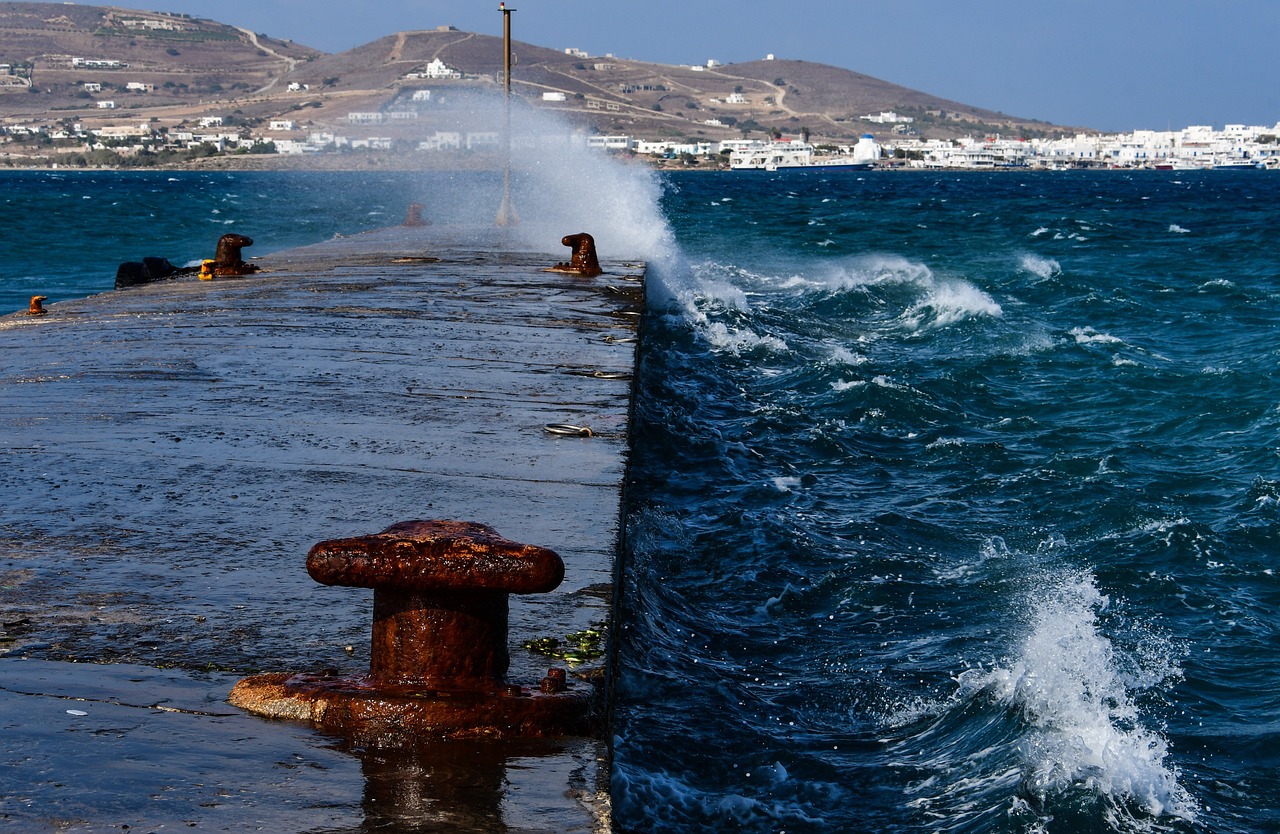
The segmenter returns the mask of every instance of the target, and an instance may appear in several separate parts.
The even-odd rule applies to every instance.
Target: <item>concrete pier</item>
[[[564,256],[557,239],[537,253],[513,248],[502,231],[428,226],[381,230],[253,260],[264,270],[251,277],[161,283],[0,317],[0,753],[0,825],[22,830],[365,830],[588,831],[608,830],[606,744],[596,738],[422,743],[391,749],[355,745],[298,723],[252,717],[224,703],[231,685],[245,674],[280,671],[355,673],[368,667],[371,590],[321,586],[305,574],[305,553],[320,540],[362,535],[413,519],[456,519],[487,524],[509,539],[553,549],[565,560],[565,580],[554,592],[511,599],[509,679],[534,683],[558,665],[576,682],[603,674],[604,660],[579,646],[571,663],[528,648],[590,640],[607,629],[629,441],[629,419],[643,289],[644,265],[600,257],[605,274],[590,278],[543,271]]]

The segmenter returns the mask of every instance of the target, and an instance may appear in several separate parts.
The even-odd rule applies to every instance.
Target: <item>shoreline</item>
[[[193,162],[177,164],[170,163],[140,166],[111,166],[11,165],[0,163],[0,172],[103,172],[210,172],[225,171],[248,172],[398,172],[483,171],[501,172],[502,167],[486,159],[465,156],[436,159],[395,154],[343,154],[339,153],[278,156],[242,155],[203,158]],[[1146,166],[1123,166],[1089,165],[1063,167],[1035,166],[965,167],[886,164],[856,172],[889,172],[1042,173],[1110,171],[1123,172],[1145,171],[1167,173],[1164,169]],[[774,172],[756,171],[734,171],[726,165],[712,164],[688,165],[676,160],[654,160],[639,158],[616,157],[623,165],[637,165],[664,172],[764,174],[811,170],[803,167]],[[1172,171],[1178,173],[1215,170],[1206,167]]]

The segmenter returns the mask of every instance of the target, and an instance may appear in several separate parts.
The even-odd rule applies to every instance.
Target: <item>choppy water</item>
[[[1280,320],[1280,181],[1271,176],[1100,173],[694,176],[673,179],[665,209],[691,266],[671,282],[677,300],[646,340],[637,460],[615,791],[616,813],[628,831],[1280,831],[1280,582],[1277,337]]]
[[[654,307],[644,345],[631,504],[614,775],[615,818],[621,831],[1259,832],[1280,830],[1280,524],[1280,389],[1276,384],[1280,306],[1280,180],[1265,172],[668,175],[662,196],[649,174],[628,170],[607,191],[640,206],[619,225],[641,229],[635,254],[651,257]],[[35,292],[57,299],[110,289],[117,262],[158,254],[180,264],[204,257],[224,230],[253,235],[257,254],[399,221],[407,201],[430,200],[438,184],[426,176],[323,174],[0,174],[0,217],[10,258],[0,264],[0,310],[19,310]],[[655,243],[670,235],[676,255],[664,258]]]

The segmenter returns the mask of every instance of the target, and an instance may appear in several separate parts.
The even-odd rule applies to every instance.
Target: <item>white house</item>
[[[615,135],[611,136],[600,135],[587,137],[587,147],[591,148],[609,150],[630,150],[634,144],[633,137],[625,135]]]
[[[116,103],[113,101],[97,101],[97,109],[116,109]]]
[[[418,143],[418,150],[444,150],[448,149],[457,150],[462,147],[462,134],[457,131],[437,131],[430,137]]]
[[[428,64],[420,74],[422,77],[442,79],[458,79],[462,77],[461,72],[448,66],[437,57]]]
[[[914,118],[902,116],[892,111],[883,111],[878,114],[871,114],[860,117],[865,121],[881,124],[909,124],[914,122]]]
[[[728,95],[725,100],[725,104],[746,104],[748,99],[741,93],[736,92]]]
[[[542,92],[542,100],[546,101],[563,102],[567,100],[566,94],[562,92]]]
[[[308,152],[309,147],[306,143],[292,139],[275,139],[274,142],[277,154],[288,155],[295,155]]]
[[[206,128],[218,126],[222,126],[224,122],[223,116],[204,116],[199,119],[198,123],[201,128]]]
[[[269,122],[269,130],[276,131],[292,131],[296,130],[296,122],[292,120],[273,120]]]
[[[417,102],[428,102],[431,100],[432,92],[431,90],[415,90],[412,95],[412,101]]]
[[[128,64],[118,60],[110,59],[89,59],[74,57],[72,59],[72,66],[78,68],[101,69],[118,69],[128,67]]]
[[[150,136],[152,132],[148,124],[135,125],[105,126],[103,128],[91,130],[91,134],[103,139],[115,139],[136,138]]]

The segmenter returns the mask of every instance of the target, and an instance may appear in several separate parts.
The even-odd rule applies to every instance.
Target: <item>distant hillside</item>
[[[26,78],[40,95],[18,95],[11,90],[0,97],[0,114],[14,115],[93,107],[93,100],[140,95],[125,91],[129,82],[153,86],[144,103],[151,107],[268,88],[297,63],[324,54],[315,49],[262,36],[221,23],[185,15],[67,4],[2,2],[0,6],[0,63],[10,64],[13,75]],[[105,95],[87,93],[85,83],[100,84]]]
[[[0,63],[13,66],[8,85],[0,84],[0,117],[114,119],[149,117],[162,121],[187,119],[199,112],[234,113],[245,125],[285,116],[313,129],[348,129],[350,112],[405,113],[414,92],[430,91],[430,106],[414,105],[415,123],[379,127],[382,135],[423,131],[439,113],[475,94],[501,90],[502,39],[450,29],[396,33],[342,53],[330,54],[213,21],[175,14],[96,6],[0,2]],[[608,134],[624,133],[647,138],[721,139],[778,132],[792,136],[807,128],[816,141],[851,141],[864,131],[886,133],[892,126],[867,123],[861,117],[890,110],[913,120],[898,129],[938,139],[987,132],[1033,136],[1068,130],[938,98],[845,69],[797,60],[758,61],[710,67],[671,66],[610,57],[589,57],[518,42],[514,44],[513,93],[539,108],[554,110],[574,124]],[[458,73],[461,78],[424,78],[426,68],[436,59]],[[116,112],[98,112],[103,100],[114,100]]]

